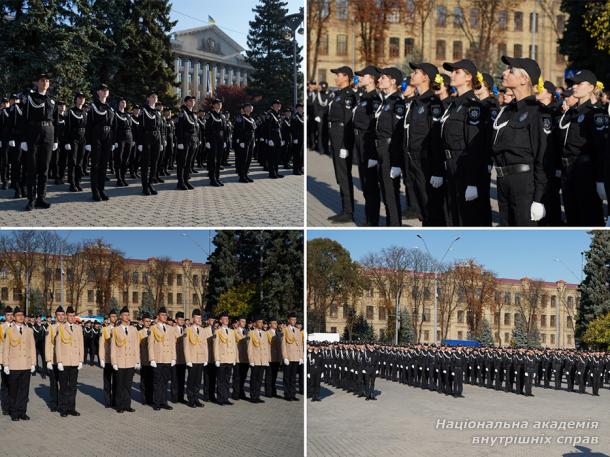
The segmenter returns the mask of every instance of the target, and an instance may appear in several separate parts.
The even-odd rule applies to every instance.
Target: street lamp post
[[[299,13],[291,14],[285,17],[285,23],[286,29],[283,37],[288,41],[291,41],[293,46],[293,108],[298,102],[298,80],[297,57],[297,42],[296,37],[297,33],[303,36],[304,30],[301,26],[304,19],[304,9],[301,7]]]

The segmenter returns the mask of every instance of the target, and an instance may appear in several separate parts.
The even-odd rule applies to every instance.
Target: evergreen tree
[[[411,322],[411,314],[407,308],[401,310],[401,317],[399,327],[399,344],[406,344],[413,343],[415,339],[415,336]]]
[[[610,280],[610,233],[606,231],[596,231],[592,233],[590,249],[585,253],[587,261],[584,269],[585,277],[584,281],[580,285],[581,296],[577,319],[576,336],[578,337],[582,336],[591,320],[610,311],[610,290],[608,283]]]
[[[530,332],[528,336],[528,345],[531,347],[541,348],[541,340],[539,331],[538,327],[534,323],[534,325]]]
[[[264,109],[268,108],[273,99],[279,98],[284,106],[291,106],[293,102],[292,98],[293,64],[293,42],[284,38],[285,30],[285,19],[288,14],[287,2],[283,0],[260,0],[259,4],[253,9],[255,16],[254,20],[250,21],[250,29],[247,41],[248,46],[247,57],[247,62],[253,66],[254,70],[249,76],[249,82],[247,88],[249,94],[260,99],[260,106]],[[300,69],[302,47],[297,45],[297,64]],[[303,91],[297,91],[300,95]]]
[[[236,231],[219,231],[215,236],[213,242],[216,248],[213,253],[209,256],[208,262],[210,266],[207,293],[207,310],[210,311],[217,308],[221,294],[232,287],[237,276],[238,266],[236,254],[237,246]]]
[[[365,317],[361,314],[356,316],[352,329],[351,340],[354,341],[373,341],[375,340],[373,327],[368,322]],[[349,340],[350,338],[347,326],[344,330],[343,337],[344,340]]]
[[[142,299],[141,303],[138,308],[138,317],[141,319],[144,313],[149,313],[151,317],[156,316],[158,310],[154,306],[154,300],[152,294],[150,290],[146,290],[142,295]]]
[[[528,334],[526,326],[526,321],[520,313],[515,316],[515,326],[512,332],[512,346],[517,348],[528,347]]]
[[[27,310],[27,315],[45,315],[50,314],[46,308],[45,303],[42,292],[38,288],[30,289],[29,300],[29,306]],[[25,304],[25,295],[24,297],[24,306]]]
[[[478,334],[474,334],[469,331],[468,334],[468,339],[474,341],[478,342],[485,346],[494,346],[494,341],[490,324],[486,318],[482,318],[479,325],[479,330]]]

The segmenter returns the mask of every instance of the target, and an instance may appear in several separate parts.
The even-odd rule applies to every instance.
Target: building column
[[[234,78],[234,70],[235,69],[231,68],[229,70],[229,85],[234,85],[233,76]]]
[[[194,67],[193,78],[193,85],[194,89],[193,96],[197,97],[197,92],[200,91],[200,84],[198,84],[197,79],[199,74],[200,66],[200,62],[201,61],[197,60]]]
[[[241,76],[241,71],[238,67],[236,70],[236,85],[239,87],[241,87],[242,83]]]
[[[224,84],[224,82],[226,74],[226,68],[223,64],[223,66],[221,66],[221,70],[219,86],[220,85]]]
[[[188,84],[188,71],[189,69],[188,60],[184,60],[183,63],[182,83],[181,88],[182,86],[182,97],[186,97],[185,96],[190,94],[190,88]]]
[[[245,86],[247,86],[248,82],[248,75],[247,71],[244,71],[242,78],[242,87]]]

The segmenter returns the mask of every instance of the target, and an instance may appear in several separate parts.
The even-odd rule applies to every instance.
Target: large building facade
[[[410,60],[419,60],[436,64],[442,73],[442,62],[452,62],[468,57],[470,48],[481,29],[481,12],[462,0],[460,9],[457,0],[432,0],[426,1],[402,0],[400,8],[391,11],[386,18],[385,37],[373,44],[381,57],[376,64],[382,66],[395,66],[411,72],[407,65]],[[542,76],[557,85],[564,85],[565,57],[559,53],[558,40],[561,36],[567,17],[559,10],[560,0],[518,0],[513,9],[497,12],[496,27],[491,28],[492,53],[490,57],[496,62],[496,68],[490,71],[497,77],[504,66],[500,64],[500,56],[531,57],[537,60],[542,70]],[[332,84],[330,69],[345,65],[358,69],[363,68],[362,52],[361,24],[354,19],[353,2],[358,0],[320,0],[329,17],[322,28],[317,63],[311,48],[308,57],[309,77]],[[422,5],[431,11],[422,30],[421,23],[424,12],[417,8]],[[310,23],[312,30],[311,43],[316,41],[316,28]],[[423,42],[423,55],[418,54]]]
[[[546,282],[542,284],[539,302],[532,317],[540,333],[540,341],[543,347],[556,348],[560,347],[575,348],[574,332],[577,310],[580,298],[577,285],[559,281],[554,283]],[[506,346],[511,344],[512,334],[524,294],[524,281],[530,281],[526,278],[516,280],[497,278],[494,300],[494,306],[483,309],[483,316],[489,322],[496,345]],[[363,315],[373,327],[376,338],[383,339],[388,326],[389,312],[388,307],[379,291],[372,288],[354,303],[331,307],[326,314],[326,332],[343,334],[350,312]],[[434,298],[432,285],[424,293],[423,307],[420,312],[421,322],[421,331],[419,335],[419,343],[434,343],[434,327],[433,320]],[[455,340],[464,340],[468,338],[467,311],[464,299],[458,295],[456,308],[450,319],[446,339]],[[401,309],[406,309],[412,312],[414,306],[412,294],[403,293],[400,302]],[[440,324],[440,317],[437,313],[437,342],[441,341]]]
[[[120,279],[112,284],[111,300],[117,307],[128,306],[134,319],[138,317],[138,310],[148,293],[158,294],[160,300],[172,316],[180,310],[189,318],[193,309],[205,306],[205,289],[207,284],[209,265],[202,263],[194,262],[188,259],[171,262],[168,271],[164,276],[163,287],[148,281],[149,275],[155,275],[155,258],[147,259],[125,259]],[[64,277],[63,286],[63,306],[74,305],[79,316],[94,316],[102,314],[100,310],[100,295],[96,288],[94,275],[85,264],[82,282],[78,285],[70,266],[69,257],[65,256],[63,264]],[[50,262],[46,274],[40,261],[31,276],[29,287],[32,298],[34,290],[43,294],[46,286],[49,308],[51,312],[62,303],[61,265],[59,261]],[[0,300],[4,305],[17,306],[25,306],[27,288],[24,277],[21,281],[15,280],[9,268],[5,267],[0,270]],[[80,288],[80,298],[74,291]]]
[[[217,26],[213,24],[176,32],[171,40],[176,77],[176,83],[180,84],[176,90],[179,98],[189,95],[202,98],[213,91],[220,85],[227,85],[245,87],[248,81],[248,76],[254,68],[245,61],[243,54],[244,49]]]

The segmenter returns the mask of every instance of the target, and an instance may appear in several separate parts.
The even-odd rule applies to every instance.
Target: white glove
[[[47,368],[47,370],[51,371],[53,369],[52,362],[47,362],[46,366]]]
[[[160,146],[160,151],[163,151],[164,149],[164,147],[162,146]]]
[[[70,144],[66,144],[64,148],[65,150],[70,151],[71,151],[71,146]]]
[[[282,140],[281,142],[281,146],[284,146],[285,145],[285,141]]]
[[[339,153],[340,158],[345,159],[348,157],[348,151],[345,149],[340,149],[340,155]]]
[[[367,372],[364,370],[362,370],[362,374],[365,374]]]
[[[113,149],[117,149],[118,147],[118,143],[114,143],[113,147],[115,148]]]
[[[157,366],[156,361],[150,361],[150,366],[154,368],[158,367]]]
[[[26,151],[28,151],[28,147],[27,142],[21,142],[20,146],[21,150],[28,152]]]
[[[193,366],[192,362],[188,362],[186,363],[187,367],[192,368]]]
[[[314,121],[319,123],[321,122],[321,118],[318,116],[317,117],[316,116],[314,120],[316,120]]]
[[[401,168],[399,167],[391,167],[390,176],[391,179],[393,179],[401,176]]]
[[[4,373],[7,375],[11,374],[10,373],[10,370],[8,366],[5,365],[3,369]]]
[[[478,190],[476,186],[467,186],[466,190],[465,191],[465,201],[470,201],[474,200],[478,198]]]
[[[555,171],[555,177],[557,178],[561,178],[562,174],[562,171],[559,169]]]
[[[178,144],[177,147],[178,150],[182,150],[184,149],[184,145],[182,144]]]
[[[600,199],[603,200],[607,200],[606,192],[605,190],[605,186],[603,182],[597,182],[596,185],[597,193]]]
[[[530,211],[531,220],[535,222],[536,222],[542,219],[546,214],[545,208],[543,204],[537,202],[533,202],[531,206]]]
[[[283,360],[285,365],[289,365],[289,360],[287,359],[285,359]]]
[[[268,140],[268,145],[272,147],[274,146],[274,144],[273,140]]]
[[[141,365],[138,361],[135,365],[135,369],[140,369],[141,367]]]
[[[369,159],[368,162],[367,166],[368,168],[372,168],[378,165],[378,161],[373,159]]]
[[[82,362],[79,362],[78,367],[77,365],[77,370],[81,370],[83,366]]]
[[[143,150],[143,145],[138,145],[138,146],[137,148],[139,152],[142,152]]]
[[[91,149],[91,145],[85,145],[85,150],[89,152],[90,152],[92,148]]]
[[[220,362],[218,361],[216,361],[215,364],[216,367],[220,367]]]
[[[64,371],[64,368],[63,363],[58,363],[58,370],[60,371]]]
[[[299,359],[299,365],[302,365],[303,363],[303,359]]]
[[[35,373],[36,369],[35,365],[32,365],[30,371],[32,372],[30,373]]]
[[[205,368],[208,364],[207,362],[204,362],[203,366],[204,365]]]
[[[205,144],[205,148],[207,149],[211,149],[211,146],[209,142],[206,142]]]
[[[488,173],[491,174],[493,166],[492,165],[488,165]]]
[[[239,143],[239,145],[241,148],[245,148],[245,143]]]
[[[226,142],[223,142],[223,147],[226,147]]]
[[[53,146],[53,151],[57,150],[58,146],[58,143],[54,143]]]
[[[105,367],[105,362],[104,360],[100,360],[100,367],[103,368]]]
[[[118,366],[117,364],[113,364],[113,369],[114,371],[118,371]]]
[[[443,184],[444,182],[444,178],[442,177],[435,176],[431,176],[430,183],[432,187],[436,189],[440,188]]]
[[[11,147],[15,147],[15,142],[14,140],[10,140],[9,142],[9,146]]]
[[[310,374],[308,372],[307,376],[308,380],[310,378]]]
[[[299,142],[298,138],[297,140],[296,138],[294,141],[293,139],[293,144],[298,144]]]
[[[236,364],[236,362],[233,362],[233,366],[237,365]]]
[[[176,362],[175,360],[171,360],[170,365],[171,367],[175,366]]]
[[[251,368],[252,367],[255,367],[255,364],[254,363],[250,363]]]

